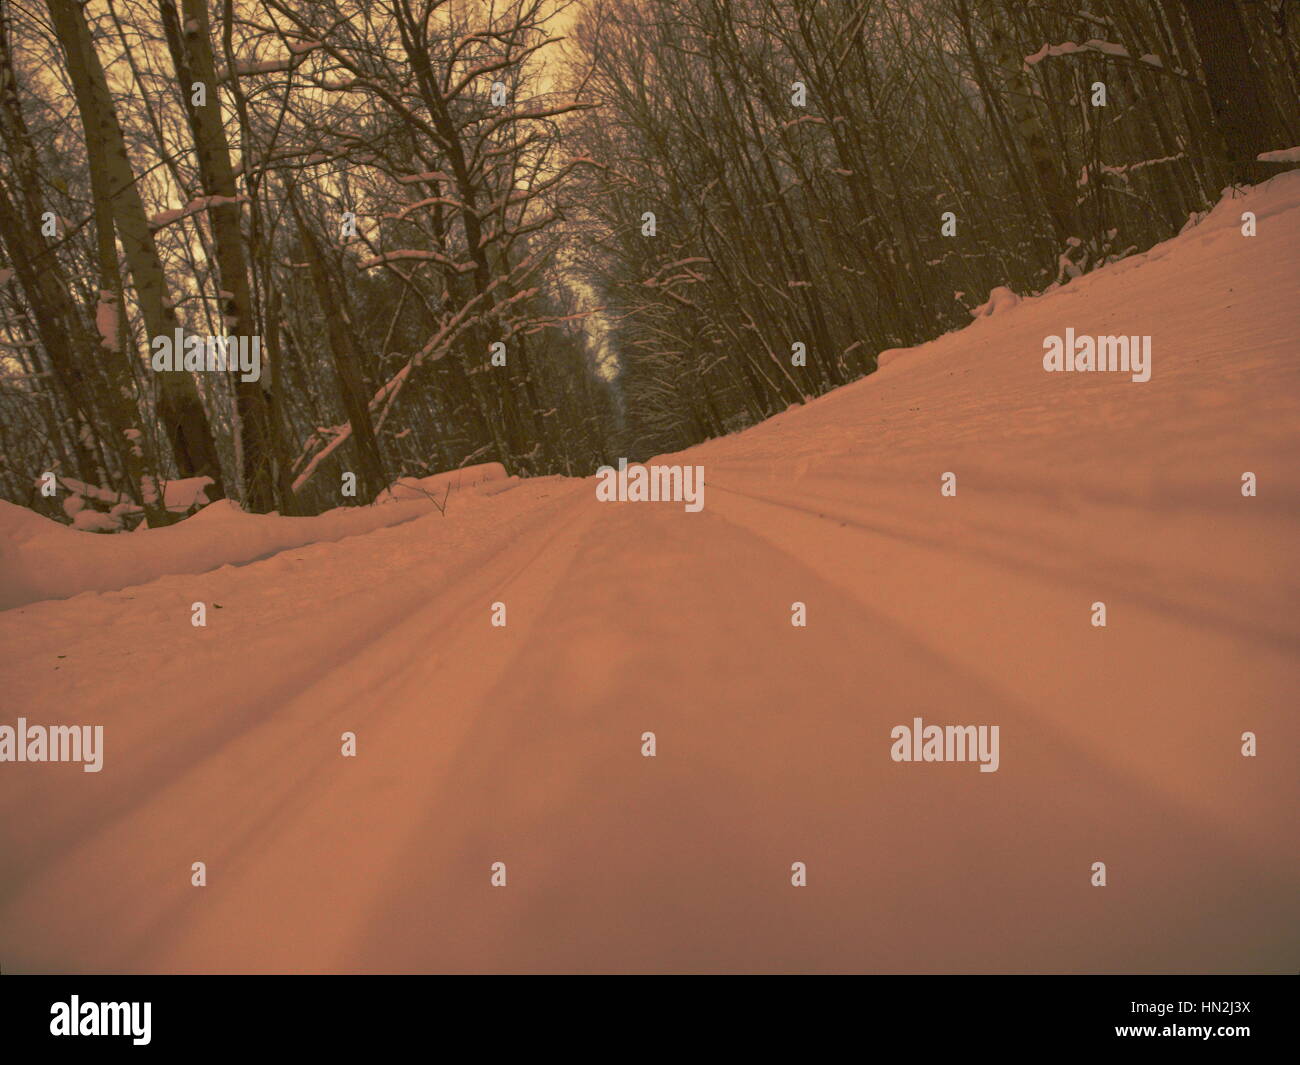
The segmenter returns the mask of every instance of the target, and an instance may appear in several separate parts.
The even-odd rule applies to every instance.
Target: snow
[[[1003,313],[1019,304],[1020,298],[1016,293],[1006,286],[997,286],[991,290],[988,298],[983,304],[971,309],[969,313],[974,318],[990,317],[994,315]]]
[[[388,252],[364,260],[358,263],[358,269],[369,269],[382,264],[393,262],[412,261],[416,262],[429,261],[438,262],[450,267],[460,273],[469,273],[476,267],[472,259],[458,263],[438,252],[415,249],[402,249]]]
[[[1036,52],[1023,58],[1026,65],[1033,66],[1050,56],[1058,56],[1076,54],[1084,52],[1092,52],[1120,58],[1131,58],[1130,52],[1122,45],[1098,39],[1091,39],[1082,43],[1066,42],[1055,45],[1045,44]],[[1145,54],[1136,61],[1158,68],[1164,67],[1158,56]]]
[[[205,493],[206,488],[213,483],[211,477],[204,476],[172,480],[167,482],[164,489],[164,501],[168,510],[185,512],[206,504],[208,500]]]
[[[289,71],[297,67],[305,56],[312,51],[324,47],[322,42],[305,40],[296,42],[288,42],[289,57],[265,60],[238,60],[235,64],[236,75],[242,76]]]
[[[1149,166],[1182,160],[1186,154],[1181,152],[1174,155],[1143,160],[1127,164],[1117,165],[1100,164],[1100,171],[1106,174],[1122,177],[1126,180],[1128,173],[1143,169]],[[1087,167],[1085,166],[1079,184],[1086,184]]]
[[[16,607],[0,614],[0,680],[11,716],[105,726],[102,773],[55,765],[0,765],[0,951],[7,971],[177,972],[674,971],[1294,972],[1294,841],[1300,581],[1293,549],[1300,531],[1300,303],[1300,174],[1287,172],[1222,204],[1179,237],[914,349],[896,365],[738,434],[652,461],[705,466],[706,508],[595,502],[594,479],[492,480],[438,514],[418,499],[314,519],[251,518],[215,504],[173,530],[59,541],[34,514],[4,510],[4,590],[79,565],[92,583],[110,548],[178,540],[177,571],[125,589]],[[1001,769],[892,763],[889,731],[914,719],[1001,726]],[[1153,377],[1042,372],[1043,338],[1064,331],[1152,335]],[[296,520],[331,535],[281,551]],[[12,566],[23,529],[45,552]],[[189,886],[193,861],[208,862],[208,888]],[[789,886],[793,861],[808,862],[808,888]],[[791,602],[807,603],[808,629],[789,625]],[[1240,757],[1244,730],[1259,736],[1259,758]],[[1088,624],[1095,600],[1108,603],[1108,628]],[[194,601],[210,604],[206,629],[188,622]],[[1109,887],[1088,885],[1096,860],[1108,863]],[[1240,495],[1242,471],[1258,474],[1258,498]],[[340,758],[342,732],[356,732],[358,757]],[[488,886],[495,861],[508,864],[508,887]],[[1259,216],[1258,236],[1241,236],[1241,211]],[[198,557],[249,563],[195,572]],[[492,603],[508,605],[508,627],[490,626]],[[643,732],[656,732],[657,758],[640,757]],[[959,478],[955,498],[938,492],[945,471]]]
[[[500,464],[487,464],[418,479],[401,479],[369,507],[341,507],[314,517],[286,517],[245,513],[229,500],[219,500],[178,524],[157,529],[141,527],[129,536],[83,537],[81,531],[115,531],[121,524],[100,511],[85,509],[83,493],[116,501],[116,496],[90,486],[65,498],[64,510],[75,519],[73,529],[8,502],[0,501],[0,611],[42,599],[73,597],[83,592],[115,591],[172,574],[200,574],[221,566],[242,564],[302,545],[338,540],[424,517],[441,505],[450,490],[459,492],[506,477]],[[190,509],[211,479],[193,478],[169,482],[164,497],[169,509]],[[60,479],[64,485],[81,483]]]
[[[375,502],[396,501],[433,498],[441,501],[450,492],[492,484],[496,489],[501,487],[495,483],[510,480],[502,464],[494,462],[475,465],[422,478],[401,478],[381,494]]]
[[[83,504],[83,509],[79,509],[73,517],[72,528],[83,532],[106,533],[116,533],[121,527],[121,521],[110,514],[84,508]]]
[[[110,292],[101,292],[99,301],[96,307],[96,327],[101,340],[101,344],[106,350],[114,352],[120,351],[119,338],[119,322],[116,303],[116,295]]]
[[[289,71],[297,65],[297,60],[293,58],[258,61],[240,61],[235,64],[236,75],[243,76]]]
[[[213,207],[228,204],[237,204],[249,202],[249,198],[245,193],[230,197],[215,195],[195,198],[182,208],[170,209],[156,214],[149,219],[148,224],[152,230],[157,231],[182,219]]]
[[[403,220],[413,211],[438,204],[443,204],[456,209],[461,209],[465,207],[462,201],[451,197],[440,197],[430,197],[405,205],[397,212],[385,212],[382,217],[389,219]]]
[[[454,180],[452,176],[440,171],[430,171],[415,174],[399,176],[397,179],[400,183],[410,183],[439,181],[450,182]]]

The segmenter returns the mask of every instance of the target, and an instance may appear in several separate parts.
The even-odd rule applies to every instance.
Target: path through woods
[[[32,722],[105,724],[105,771],[88,775],[71,765],[10,765],[0,777],[0,957],[6,971],[838,971],[1236,972],[1294,969],[1295,841],[1300,528],[1299,175],[1286,174],[1173,241],[899,357],[878,374],[742,433],[658,461],[705,466],[705,508],[595,501],[592,480],[534,479],[403,525],[219,570],[0,613],[0,689]],[[1153,377],[1043,373],[1042,338],[1065,331],[1152,335]],[[889,730],[917,716],[927,723],[1000,725],[1000,766],[893,763]],[[204,630],[188,624],[193,600],[218,604]],[[1237,218],[1246,206],[1259,214],[1259,237],[1243,238]],[[358,734],[358,758],[339,757],[342,731]],[[193,861],[207,862],[208,887],[189,886]],[[492,602],[507,603],[508,626],[489,626]],[[1241,757],[1242,732],[1257,733],[1259,756]],[[807,863],[808,887],[790,886],[793,861]],[[1107,863],[1108,887],[1089,885],[1094,861]],[[789,624],[793,601],[807,604],[807,628]],[[1094,601],[1107,603],[1108,627],[1089,624]],[[657,734],[657,757],[640,756],[642,732]],[[508,886],[489,886],[495,861],[507,863]],[[957,473],[957,496],[939,495],[942,473]],[[1240,493],[1244,470],[1257,474],[1258,497]]]

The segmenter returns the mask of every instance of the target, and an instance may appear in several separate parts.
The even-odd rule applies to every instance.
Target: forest
[[[1181,232],[1224,192],[1271,176],[1300,138],[1300,5],[1291,0],[74,0],[0,0],[0,497],[92,533],[174,524],[206,502],[230,498],[248,512],[302,515],[371,502],[393,480],[497,461],[513,476],[588,475],[622,457],[640,460],[742,429],[875,370],[880,353],[945,334],[983,311],[995,290],[1039,294]],[[212,346],[242,354],[242,366],[212,365]],[[156,355],[177,348],[170,369]]]

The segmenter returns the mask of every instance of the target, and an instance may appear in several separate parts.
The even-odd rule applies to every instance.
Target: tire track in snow
[[[810,506],[723,488],[725,501],[713,512],[780,548],[803,552],[811,567],[944,660],[964,669],[1017,705],[1033,707],[1094,756],[1157,788],[1161,797],[1237,838],[1250,838],[1285,855],[1289,819],[1278,796],[1300,796],[1286,760],[1259,763],[1243,776],[1236,741],[1242,731],[1266,731],[1284,745],[1297,734],[1291,695],[1300,679],[1295,656],[1273,646],[1286,640],[1247,641],[1231,622],[1217,625],[1195,615],[1191,624],[1106,573],[1106,562],[1079,556],[1079,544],[1067,544],[1080,572],[1046,572],[968,542],[979,537],[974,523],[952,509],[944,540],[925,533],[913,538],[855,520],[851,510],[837,513],[822,500]],[[1092,630],[1087,616],[1094,594],[1111,609],[1108,629]],[[1250,781],[1226,806],[1225,796],[1202,781]],[[1171,744],[1181,748],[1179,758],[1151,758],[1151,753]],[[1095,572],[1095,587],[1090,591],[1080,573]]]
[[[412,573],[410,590],[392,604],[386,588],[372,593],[360,632],[355,602],[333,603],[330,616],[303,615],[286,635],[292,647],[313,649],[284,673],[251,668],[219,694],[186,706],[186,713],[219,712],[217,719],[184,729],[161,746],[144,736],[118,740],[116,772],[87,779],[110,784],[90,801],[86,792],[70,792],[51,776],[32,780],[38,794],[52,798],[37,833],[25,837],[23,849],[7,845],[3,881],[8,891],[0,906],[0,928],[14,932],[4,941],[15,969],[29,956],[40,968],[42,950],[77,952],[76,942],[101,942],[86,930],[110,921],[118,926],[104,944],[111,952],[103,967],[121,969],[124,957],[145,959],[186,909],[200,904],[183,873],[201,850],[214,869],[227,859],[239,862],[245,847],[256,847],[261,832],[311,803],[310,780],[325,780],[338,757],[338,723],[354,729],[405,718],[410,704],[381,697],[384,684],[396,690],[406,673],[419,668],[444,610],[441,599],[485,594],[491,581],[511,582],[563,532],[553,526],[557,504],[549,504],[506,544],[498,544],[483,560],[465,559],[466,567],[425,580]],[[79,918],[41,931],[26,914],[61,909]],[[258,658],[256,646],[226,649],[234,657]],[[136,907],[136,898],[161,900],[156,914]],[[32,800],[30,791],[5,792],[7,804]],[[162,675],[153,681],[164,691],[185,681]],[[413,661],[406,671],[390,676],[392,662]],[[523,543],[525,558],[500,549]],[[486,626],[488,598],[477,615]]]
[[[1204,575],[1183,573],[1168,585],[1185,592],[1178,598],[1151,585],[1149,567],[1114,554],[1105,559],[1106,566],[1085,575],[1076,556],[1080,545],[1077,540],[1052,546],[1041,539],[1042,530],[1051,525],[1047,515],[1040,516],[1035,526],[1039,537],[1028,538],[1021,536],[1022,525],[1013,518],[1011,523],[963,521],[961,535],[938,535],[914,521],[891,522],[864,517],[864,511],[881,512],[856,500],[806,495],[804,503],[713,482],[708,487],[772,507],[796,511],[824,521],[855,528],[867,536],[884,537],[910,547],[965,557],[974,563],[995,567],[1014,577],[1074,588],[1081,595],[1128,599],[1178,622],[1195,624],[1211,633],[1224,630],[1243,642],[1262,643],[1283,654],[1300,655],[1300,631],[1280,617],[1257,621],[1247,612],[1232,614],[1206,607],[1191,597],[1188,585]],[[1043,561],[1041,556],[1053,548],[1061,561],[1054,565]],[[1213,516],[1196,515],[1209,528]],[[1010,550],[1010,544],[1023,544],[1022,550]],[[1035,544],[1040,549],[1035,553],[1028,549]],[[901,506],[892,513],[907,513]],[[1139,580],[1147,586],[1133,587]]]
[[[593,541],[538,625],[552,637],[519,658],[479,717],[473,740],[406,849],[413,861],[396,877],[351,956],[360,968],[538,971],[825,969],[1029,968],[1099,970],[1124,965],[1196,970],[1205,946],[1183,934],[1236,900],[1243,881],[1258,889],[1252,904],[1280,919],[1287,909],[1268,868],[1232,838],[1113,764],[1089,755],[1058,729],[877,619],[803,560],[707,511],[697,516],[625,505],[586,530]],[[943,723],[1000,723],[1017,748],[1009,773],[980,775],[973,766],[898,766],[888,760],[889,727],[915,715]],[[1196,876],[1204,851],[1232,861],[1235,875],[1174,900],[1147,891],[1172,870]],[[1098,904],[1079,856],[1102,845],[1131,880],[1109,896],[1122,913]],[[798,591],[817,604],[811,630],[791,630],[788,604]],[[796,857],[816,869],[817,893],[792,891],[787,870]],[[1269,955],[1257,934],[1223,955],[1230,967]],[[487,887],[488,866],[505,859],[513,879],[505,891]],[[637,749],[643,729],[657,730],[661,756],[642,760]],[[1079,907],[1068,928],[1059,927],[1062,896]],[[723,570],[756,578],[719,584]]]

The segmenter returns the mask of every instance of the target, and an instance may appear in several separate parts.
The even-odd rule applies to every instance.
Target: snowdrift
[[[404,477],[389,488],[369,507],[341,507],[313,517],[248,514],[228,499],[214,503],[176,525],[159,529],[141,528],[130,534],[102,536],[69,527],[8,502],[0,501],[0,611],[39,600],[70,597],[86,591],[114,591],[169,575],[203,573],[223,565],[246,563],[286,550],[318,542],[335,541],[420,518],[441,508],[452,493],[490,484],[498,488],[508,480],[502,464],[488,463],[418,479]]]
[[[1291,171],[1244,190],[1225,189],[1219,201],[1211,210],[1192,216],[1178,235],[1151,248],[1075,278],[1066,285],[1054,284],[1038,295],[1022,297],[1005,286],[994,286],[985,302],[971,309],[972,325],[943,335],[909,348],[890,348],[877,353],[877,370],[911,359],[918,354],[948,348],[959,335],[964,339],[959,344],[972,338],[971,330],[984,328],[986,319],[997,315],[1003,327],[1009,315],[1031,305],[1042,307],[1045,301],[1072,297],[1091,288],[1100,278],[1113,279],[1120,273],[1134,270],[1164,257],[1186,242],[1185,237],[1201,242],[1226,229],[1241,232],[1243,211],[1254,212],[1258,221],[1295,207],[1300,200],[1300,171]],[[1300,148],[1260,155],[1278,162],[1295,162],[1300,156]],[[1280,279],[1294,290],[1296,278]]]

